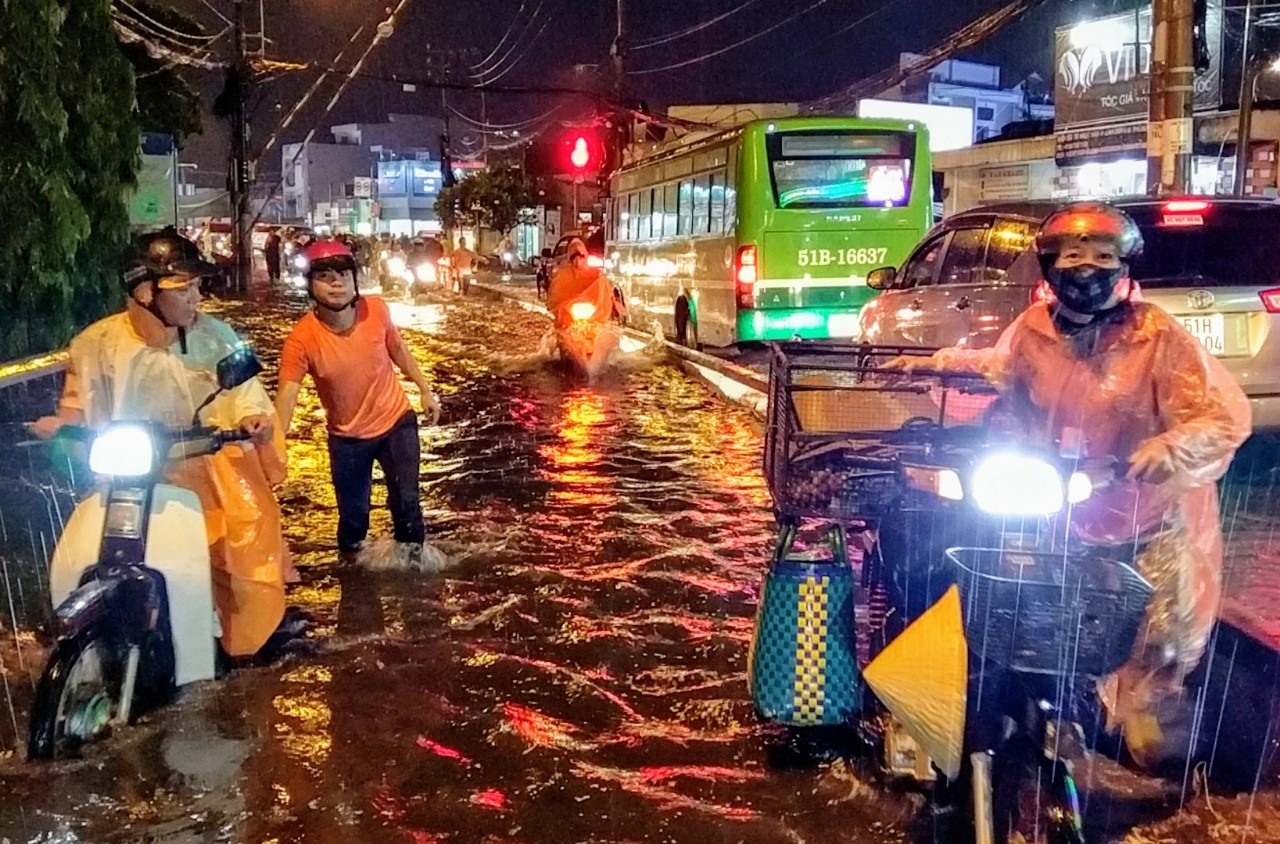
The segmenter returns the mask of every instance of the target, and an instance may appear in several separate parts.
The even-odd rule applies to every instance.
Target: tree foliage
[[[455,185],[441,190],[435,204],[437,214],[446,230],[471,227],[496,231],[504,235],[510,232],[522,219],[527,210],[539,202],[521,168],[509,165],[502,165],[480,171],[463,179]]]
[[[200,98],[197,92],[171,63],[151,56],[143,45],[121,41],[120,48],[134,69],[139,123],[143,131],[172,134],[180,147],[187,136],[200,133],[202,128]],[[141,0],[133,0],[131,5],[142,14],[177,32],[204,34],[199,23],[166,6]]]
[[[125,194],[133,182],[138,160],[139,126],[135,117],[134,75],[111,30],[108,0],[0,0],[0,73],[6,81],[0,88],[0,118],[7,132],[0,149],[0,205],[7,213],[0,235],[0,358],[6,359],[61,346],[79,326],[115,307],[119,301],[119,266],[129,233]]]

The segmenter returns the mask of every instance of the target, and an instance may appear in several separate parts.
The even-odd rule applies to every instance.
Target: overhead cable
[[[628,51],[638,51],[651,48],[683,38],[712,26],[756,4],[760,0],[747,0],[726,12],[682,30],[661,36],[640,40],[627,46]]]
[[[179,38],[197,42],[211,42],[218,39],[222,33],[211,35],[199,33],[183,32],[173,28],[157,20],[148,13],[134,5],[127,0],[114,0],[114,2],[130,11],[132,16],[144,22],[153,28]]]
[[[113,29],[121,40],[142,46],[151,57],[176,64],[208,70],[224,70],[224,65],[194,54],[181,52],[151,38],[146,37],[123,23],[120,18],[114,18],[112,22]]]
[[[760,38],[792,22],[815,9],[827,3],[831,0],[818,0],[800,11],[793,14],[784,19],[733,44],[689,59],[659,67],[629,72],[630,75],[645,75],[670,71],[702,62],[739,48]]]
[[[494,83],[504,77],[520,63],[528,54],[536,43],[538,39],[552,21],[553,16],[548,13],[541,28],[524,45],[524,50],[509,63],[507,67],[499,72],[495,71],[491,74],[484,74],[485,78],[479,80],[482,85]]]
[[[490,61],[505,44],[519,21],[529,0],[522,0],[506,31],[488,55],[479,62],[472,66],[473,70],[485,65]]]

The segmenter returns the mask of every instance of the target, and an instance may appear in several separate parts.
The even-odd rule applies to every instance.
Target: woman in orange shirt
[[[418,487],[420,455],[417,418],[394,369],[398,369],[421,389],[422,410],[435,425],[440,409],[431,387],[390,319],[389,309],[380,297],[361,298],[356,285],[356,261],[346,246],[334,241],[317,241],[306,248],[308,291],[316,307],[296,324],[283,348],[275,408],[287,432],[303,378],[310,374],[326,414],[332,475],[339,512],[338,541],[340,555],[350,559],[361,547],[368,532],[371,501],[372,470],[375,460],[381,465],[386,479],[395,540],[420,555],[425,532]]]

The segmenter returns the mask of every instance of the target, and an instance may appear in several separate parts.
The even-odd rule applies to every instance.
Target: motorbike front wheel
[[[993,784],[996,841],[1012,844],[1085,844],[1074,778],[1061,760],[1036,759],[1031,747],[1020,747],[1025,753],[1008,753],[1009,747],[997,757],[997,769]]]
[[[28,754],[29,760],[47,760],[73,755],[85,744],[105,736],[117,718],[125,672],[127,647],[105,629],[92,627],[73,637],[59,641],[51,654],[37,687],[30,720]]]

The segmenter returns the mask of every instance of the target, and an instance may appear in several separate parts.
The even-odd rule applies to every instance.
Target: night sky
[[[824,94],[896,63],[899,52],[927,48],[975,18],[1002,5],[1002,0],[626,0],[629,51],[630,93],[656,109],[672,103],[802,100]],[[493,59],[501,58],[515,42],[519,44],[505,64],[488,63],[494,74],[511,67],[495,84],[584,86],[592,84],[592,65],[605,59],[613,34],[615,0],[411,0],[396,33],[375,52],[364,68],[370,74],[472,81],[473,66],[490,54],[516,19],[515,34]],[[299,62],[330,63],[358,26],[384,18],[388,0],[265,0],[270,57]],[[1082,19],[1094,8],[1110,11],[1132,6],[1132,0],[1052,0],[964,57],[1003,65],[1005,85],[1014,85],[1032,71],[1051,79],[1052,28],[1060,22]],[[288,141],[300,138],[317,120],[322,126],[362,120],[380,120],[391,110],[440,114],[440,94],[433,92],[404,93],[397,85],[371,80],[355,81],[329,118],[319,114],[335,87],[331,85],[301,114]],[[557,101],[541,97],[502,95],[450,94],[450,103],[476,120],[485,114],[490,124],[511,125],[544,115]],[[310,70],[270,83],[261,96],[253,121],[260,141],[292,103],[315,76]],[[699,57],[735,44],[811,6],[813,10],[743,46],[684,68],[650,74],[634,73]],[[187,157],[214,163],[223,153],[223,131],[210,124],[203,138],[192,139]],[[223,25],[201,0],[168,0],[215,31]],[[736,9],[725,20],[668,43],[642,48],[644,42],[686,29]],[[247,0],[249,29],[257,29],[258,1]],[[210,95],[218,89],[214,73],[197,80]],[[569,101],[556,116],[570,117],[586,103]],[[230,16],[231,0],[207,0],[208,4]],[[264,169],[278,170],[278,158],[267,159]],[[229,38],[218,43],[229,52]],[[371,32],[358,41],[362,49]]]

